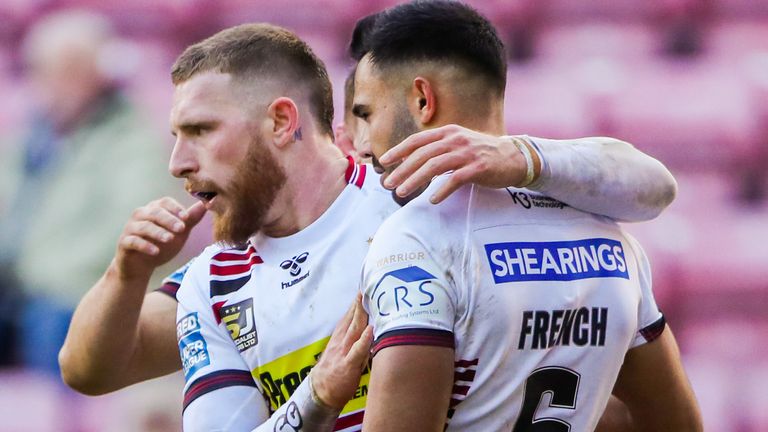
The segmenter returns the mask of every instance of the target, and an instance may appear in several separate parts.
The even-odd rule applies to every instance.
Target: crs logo
[[[280,267],[286,270],[290,270],[291,276],[297,276],[301,273],[302,269],[298,266],[303,263],[307,260],[309,253],[307,252],[302,253],[302,254],[295,256],[288,260],[283,261],[280,265]]]
[[[383,317],[417,308],[421,308],[434,304],[435,296],[430,290],[430,286],[436,277],[427,271],[417,266],[411,266],[389,272],[383,275],[377,283],[370,297],[376,308],[378,315]]]
[[[221,319],[229,332],[239,351],[242,352],[256,345],[258,341],[254,320],[253,303],[253,299],[249,298],[241,302],[223,307],[221,310]]]

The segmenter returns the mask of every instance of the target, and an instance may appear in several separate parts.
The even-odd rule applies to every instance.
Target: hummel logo
[[[290,274],[293,276],[298,276],[302,270],[298,265],[303,263],[307,260],[309,253],[305,252],[297,256],[295,256],[288,260],[283,261],[280,265],[280,267],[286,270],[290,270]]]

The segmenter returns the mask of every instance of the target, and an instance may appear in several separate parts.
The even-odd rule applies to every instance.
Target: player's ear
[[[434,119],[437,108],[436,104],[437,100],[432,83],[426,78],[419,76],[413,80],[411,91],[409,108],[415,113],[417,119],[423,124],[428,124]]]
[[[272,138],[275,145],[281,147],[286,145],[301,137],[301,133],[299,123],[300,118],[298,108],[293,100],[287,97],[279,97],[272,102],[268,107],[268,115],[272,121]]]

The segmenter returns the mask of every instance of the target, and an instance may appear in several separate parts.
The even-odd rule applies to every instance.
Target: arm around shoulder
[[[529,138],[541,155],[543,163],[541,176],[529,187],[581,210],[603,215],[622,221],[634,222],[654,219],[676,198],[677,184],[671,173],[661,162],[637,149],[629,143],[617,139],[605,137],[592,137],[569,140],[553,140],[537,138]]]

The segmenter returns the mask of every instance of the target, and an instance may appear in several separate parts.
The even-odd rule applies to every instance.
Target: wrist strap
[[[306,378],[307,384],[306,389],[308,390],[306,395],[300,395],[300,400],[303,399],[302,409],[301,410],[304,417],[304,424],[309,427],[309,430],[318,431],[331,431],[336,422],[341,410],[333,408],[325,404],[318,396],[314,388],[311,371]],[[295,391],[298,393],[302,386]]]
[[[516,137],[511,137],[512,141],[522,154],[525,159],[527,167],[526,168],[526,174],[524,180],[517,187],[523,188],[527,186],[533,182],[534,178],[534,164],[532,155],[530,150],[528,146],[523,139]]]
[[[324,402],[322,400],[317,394],[315,390],[311,372],[307,377],[309,387],[312,401],[320,408],[324,410],[333,411],[338,411],[333,408],[329,406]]]

